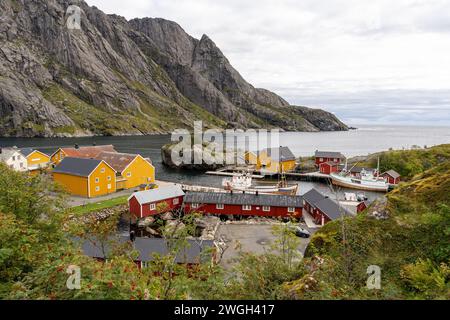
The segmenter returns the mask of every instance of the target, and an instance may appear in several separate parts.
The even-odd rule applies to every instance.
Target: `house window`
[[[177,199],[173,199],[173,205],[178,205],[179,203],[179,198],[175,198]]]
[[[99,183],[99,178],[97,178],[99,177],[95,178],[95,183]]]
[[[106,169],[104,168],[102,168],[101,171],[102,174],[105,173]]]
[[[111,181],[112,177],[111,179],[111,176],[108,176],[107,179],[109,181]]]
[[[151,211],[156,210],[156,205],[157,204],[153,203],[151,204],[150,205],[150,209]]]
[[[320,161],[323,162],[325,160],[322,158],[320,158]]]
[[[295,208],[293,207],[289,207],[288,210],[289,213],[295,213]]]
[[[221,210],[225,209],[224,208],[224,204],[217,204],[216,207],[216,209]]]
[[[96,186],[95,191],[98,192],[100,191],[100,186]]]
[[[251,211],[252,210],[252,206],[250,205],[244,205],[243,208],[244,211]]]
[[[131,172],[128,172],[126,176],[129,177],[131,177],[132,173],[131,175]]]
[[[191,206],[191,208],[195,209],[199,208],[199,204],[197,203],[192,203]]]
[[[112,185],[110,184],[109,183],[107,187],[109,191],[110,190],[112,189]]]
[[[151,177],[148,177],[147,180],[149,182],[153,181],[152,180]]]
[[[270,212],[271,208],[270,206],[263,206],[263,211],[266,212]]]

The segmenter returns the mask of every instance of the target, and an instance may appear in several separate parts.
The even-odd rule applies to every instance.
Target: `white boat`
[[[222,182],[222,186],[227,190],[242,189],[246,189],[251,187],[252,185],[252,178],[251,174],[249,174],[243,173],[243,174],[236,176],[234,176],[230,179],[223,179]]]
[[[339,173],[334,173],[330,174],[331,179],[333,184],[336,185],[348,188],[368,191],[385,192],[389,192],[389,184],[386,179],[378,176],[375,176],[373,172],[362,169],[359,177],[355,177],[351,175],[350,171],[347,170],[347,163],[343,171]],[[376,172],[380,172],[378,168]]]
[[[299,185],[288,186],[287,184],[281,182],[277,185],[263,186],[253,186],[252,174],[248,173],[244,173],[238,176],[234,176],[230,179],[223,179],[222,186],[227,190],[242,191],[254,193],[292,193],[296,191]]]

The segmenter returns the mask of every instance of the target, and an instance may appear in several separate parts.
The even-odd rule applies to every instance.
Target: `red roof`
[[[101,146],[93,146],[74,148],[61,148],[61,149],[67,157],[82,158],[96,158],[100,153],[105,152],[116,152],[116,151],[113,146],[114,145],[105,145]]]
[[[136,154],[119,153],[115,152],[102,152],[97,156],[95,157],[96,159],[105,161],[119,173],[123,172],[129,164],[130,164],[139,156]]]

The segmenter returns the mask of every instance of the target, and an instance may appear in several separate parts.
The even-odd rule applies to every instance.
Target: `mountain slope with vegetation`
[[[199,40],[189,36],[177,23],[161,19],[137,19],[129,21],[116,15],[107,15],[98,9],[87,5],[84,1],[54,0],[25,1],[21,0],[1,0],[0,5],[0,135],[34,137],[168,133],[177,128],[191,128],[194,120],[203,120],[207,128],[278,128],[294,131],[319,131],[348,130],[347,126],[330,113],[324,111],[292,106],[282,98],[267,90],[255,88],[244,80],[210,38],[205,35]],[[67,8],[74,3],[81,8],[81,30],[70,30],[65,26],[70,14],[66,13]]]
[[[411,179],[416,175],[424,172],[442,163],[450,161],[450,143],[438,146],[422,148],[416,148],[409,150],[392,150],[370,155],[358,164],[361,166],[366,166],[376,168],[377,166],[378,159],[380,159],[380,171],[385,172],[392,169],[400,173],[402,177],[409,181]]]
[[[384,220],[376,220],[372,214],[374,210],[380,211],[380,205],[376,204],[364,214],[355,219],[346,219],[328,224],[315,235],[310,246],[305,264],[312,268],[302,278],[285,285],[285,292],[289,297],[313,299],[321,298],[338,299],[450,299],[450,162],[447,161],[415,177],[388,195],[386,204],[381,206],[388,218]],[[381,270],[381,290],[367,290],[366,283],[368,278],[367,269],[371,265],[379,266]]]

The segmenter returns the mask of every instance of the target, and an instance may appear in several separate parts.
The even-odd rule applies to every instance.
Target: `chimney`
[[[76,148],[74,149],[79,149],[79,145],[77,144],[76,143],[74,147]]]
[[[259,191],[256,191],[256,196],[259,196]]]

